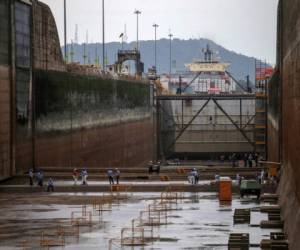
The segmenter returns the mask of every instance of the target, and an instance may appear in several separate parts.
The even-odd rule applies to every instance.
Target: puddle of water
[[[155,228],[154,234],[159,234],[160,240],[150,243],[144,247],[135,247],[135,249],[227,249],[227,243],[230,232],[250,233],[250,243],[257,244],[271,232],[280,230],[261,229],[260,227],[253,227],[246,224],[233,224],[233,214],[235,208],[251,208],[259,206],[254,199],[241,200],[235,196],[230,204],[220,204],[216,197],[216,193],[201,193],[197,194],[185,193],[185,199],[179,202],[177,206],[178,210],[169,211],[168,224]],[[18,244],[23,240],[38,243],[41,231],[52,232],[59,223],[70,224],[71,211],[76,211],[80,212],[82,208],[78,205],[68,204],[68,197],[90,197],[102,196],[102,193],[60,194],[49,194],[50,197],[60,200],[59,204],[42,204],[42,202],[30,204],[13,204],[4,206],[0,205],[0,249],[17,249]],[[103,212],[103,217],[93,216],[93,226],[89,228],[80,229],[80,239],[78,244],[73,238],[67,238],[67,244],[64,249],[108,249],[108,242],[110,238],[116,238],[120,237],[122,227],[130,227],[132,218],[138,218],[140,211],[145,210],[147,205],[160,198],[160,193],[134,193],[128,199],[122,200],[112,206],[112,210]],[[255,211],[251,211],[251,225],[258,225],[261,220],[266,220],[268,215]],[[63,205],[61,200],[66,200]],[[92,210],[90,205],[87,210]],[[53,249],[63,249],[59,247]],[[133,249],[131,247],[123,249]]]

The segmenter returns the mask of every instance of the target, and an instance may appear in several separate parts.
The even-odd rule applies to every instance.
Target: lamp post
[[[64,0],[64,56],[66,62],[67,60],[67,25],[66,10],[66,0]]]
[[[155,55],[155,65],[154,63],[155,66],[156,71],[157,69],[157,43],[156,45],[157,37],[157,28],[160,26],[157,24],[153,24],[153,25],[155,32],[155,41],[154,45]]]
[[[102,0],[102,59],[103,71],[107,70],[106,69],[105,60],[105,2],[106,1]]]
[[[137,41],[136,50],[140,49],[139,48],[139,38],[138,34],[139,30],[139,14],[141,14],[141,11],[137,10],[135,10],[134,13],[135,14],[137,15]]]
[[[168,36],[169,36],[170,48],[169,47],[170,51],[169,53],[170,66],[169,71],[170,79],[171,81],[172,66],[172,40],[173,34],[170,32]]]

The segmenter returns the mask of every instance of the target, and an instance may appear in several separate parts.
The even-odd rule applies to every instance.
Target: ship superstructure
[[[162,77],[162,81],[168,81],[168,86],[169,92],[173,94],[177,93],[202,94],[225,94],[223,93],[231,94],[240,91],[240,88],[237,87],[237,82],[232,76],[227,69],[231,65],[228,63],[222,62],[218,60],[214,57],[214,53],[208,44],[205,49],[202,50],[204,55],[204,60],[196,60],[193,62],[185,65],[187,70],[184,72],[178,72],[169,76]]]

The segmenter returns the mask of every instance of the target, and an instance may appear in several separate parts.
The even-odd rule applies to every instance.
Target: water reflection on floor
[[[168,213],[168,224],[155,228],[154,233],[160,236],[160,240],[153,241],[143,247],[127,248],[123,249],[227,249],[227,243],[230,232],[250,232],[250,244],[259,244],[262,238],[268,238],[270,232],[279,230],[262,229],[258,226],[261,220],[267,220],[267,214],[252,211],[250,224],[233,225],[233,214],[235,208],[254,208],[261,205],[254,200],[248,198],[241,200],[236,196],[230,204],[220,204],[215,193],[184,193],[184,199],[179,201],[176,209]],[[0,195],[0,249],[20,249],[22,240],[27,240],[27,246],[33,249],[38,249],[41,231],[52,232],[59,225],[70,224],[71,211],[81,211],[82,206],[69,202],[69,197],[74,198],[74,194],[53,194],[48,197],[54,200],[46,204],[35,200],[33,204],[7,203],[2,201],[9,199],[14,199],[14,195]],[[139,217],[139,213],[155,200],[160,198],[160,193],[134,193],[127,198],[113,204],[111,211],[104,211],[102,217],[94,214],[92,227],[81,227],[79,241],[71,237],[67,237],[65,249],[108,249],[108,241],[112,238],[119,238],[123,227],[130,227],[131,220]],[[88,204],[89,196],[95,196],[103,194],[85,193],[75,195],[80,199],[80,197],[88,198],[81,204]],[[88,210],[92,210],[92,206],[88,206]],[[25,198],[30,200],[30,195]],[[62,249],[61,247],[50,249]]]

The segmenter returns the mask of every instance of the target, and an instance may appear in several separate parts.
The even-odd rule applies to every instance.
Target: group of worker
[[[86,168],[84,168],[80,170],[74,167],[72,175],[74,183],[72,184],[77,185],[80,180],[82,185],[87,185],[88,172]],[[29,185],[32,186],[34,185],[34,180],[36,180],[38,186],[43,187],[44,181],[44,175],[42,170],[39,170],[35,172],[34,173],[33,169],[29,169],[28,173],[29,179]],[[107,174],[108,180],[110,185],[119,184],[120,174],[120,172],[118,168],[113,169],[108,169]],[[53,193],[54,189],[54,182],[51,176],[48,180],[47,186],[47,190],[48,192],[52,191]]]
[[[199,180],[199,174],[197,169],[195,168],[193,168],[188,174],[188,182],[192,184],[193,185],[194,185],[198,184]]]
[[[74,183],[74,185],[78,185],[77,184],[79,180],[80,177],[81,179],[81,184],[83,185],[87,185],[88,172],[86,168],[81,169],[81,171],[80,171],[76,168],[74,168],[73,171],[73,175],[72,175]]]
[[[267,170],[266,172],[263,168],[260,172],[256,173],[256,176],[255,174],[256,179],[260,184],[264,184],[265,182],[266,181],[271,183],[272,184],[276,184],[277,180],[274,176],[269,176],[269,174]],[[240,185],[242,180],[245,178],[242,176],[241,177],[239,173],[237,173],[236,176],[236,181],[238,185]]]
[[[233,154],[229,156],[229,160],[232,162],[232,166],[234,167],[239,165],[240,163],[237,162],[242,162],[242,165],[250,168],[254,166],[258,166],[259,162],[264,158],[259,154],[257,153],[253,153],[237,154],[233,153]]]
[[[81,177],[82,185],[87,185],[87,183],[88,173],[86,168],[82,169],[81,172],[77,171],[79,170],[75,168],[73,171],[73,175],[74,185],[78,185],[77,184],[79,177]],[[109,169],[107,170],[107,174],[108,180],[110,185],[119,184],[120,174],[120,172],[118,168],[113,169]]]
[[[30,186],[33,186],[34,184],[34,180],[36,180],[38,186],[43,187],[44,183],[44,175],[42,170],[37,170],[36,173],[32,170],[34,169],[29,169],[28,174],[29,178],[29,182]],[[52,191],[53,193],[54,189],[54,183],[52,178],[50,177],[48,180],[47,186],[47,190],[48,192]]]
[[[260,173],[257,173],[256,177],[257,181],[258,181],[262,184],[263,184],[265,179],[268,179],[268,172],[266,172],[262,169]]]
[[[259,173],[257,173],[256,178],[261,184],[264,184],[266,182],[270,184],[277,185],[279,181],[280,177],[280,172],[276,175],[270,175],[268,171],[261,170],[261,172]]]
[[[256,175],[256,179],[260,184],[264,184],[264,181],[267,177],[268,179],[268,173],[263,170],[262,169],[260,173],[259,171]],[[236,175],[236,182],[239,187],[241,185],[241,181],[246,178],[242,177],[244,176],[240,176],[240,175],[238,172]]]
[[[77,184],[79,177],[81,177],[82,185],[87,185],[87,183],[88,173],[86,168],[82,169],[80,173],[76,168],[73,171],[73,175],[74,185],[78,185]],[[120,174],[120,172],[118,168],[113,169],[109,169],[107,170],[107,174],[108,180],[110,185],[119,184]]]
[[[29,182],[30,186],[34,186],[34,180],[36,180],[38,186],[43,187],[44,180],[44,176],[43,171],[39,170],[34,173],[33,169],[29,169],[28,176],[29,174]],[[88,172],[86,168],[82,168],[80,172],[77,168],[73,168],[73,177],[74,185],[77,185],[80,177],[81,179],[81,184],[83,185],[87,185]],[[108,181],[110,185],[119,184],[120,175],[120,171],[117,167],[113,170],[111,168],[107,170],[107,175]],[[198,184],[199,180],[199,173],[197,169],[193,168],[188,174],[187,179],[188,177],[188,182],[193,185],[194,185]],[[261,172],[256,174],[256,178],[262,185],[264,182],[264,180],[268,180],[268,172],[261,170]],[[47,186],[47,190],[48,192],[52,191],[53,193],[54,189],[54,182],[51,176],[48,180]],[[236,174],[236,180],[238,185],[240,185],[241,181],[244,178],[238,174]],[[220,177],[217,173],[215,176],[215,181],[219,181]],[[272,179],[270,183],[273,183]]]
[[[109,169],[108,168],[107,174],[108,180],[110,185],[114,185],[116,182],[117,186],[119,184],[120,172],[118,168],[113,169],[115,170]]]

